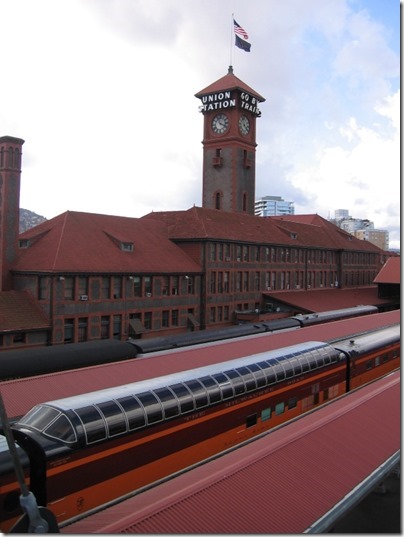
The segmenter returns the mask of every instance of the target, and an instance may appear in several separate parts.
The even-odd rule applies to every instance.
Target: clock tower
[[[203,154],[203,207],[231,212],[243,212],[254,216],[255,188],[256,118],[261,115],[258,104],[266,100],[233,74],[233,68],[230,66],[227,74],[195,95],[201,102],[200,110],[204,117]]]

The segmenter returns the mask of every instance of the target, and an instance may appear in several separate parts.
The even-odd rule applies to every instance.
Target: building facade
[[[278,196],[265,196],[255,201],[255,215],[264,217],[271,216],[294,215],[294,203],[290,201],[285,201],[282,197]]]
[[[359,240],[317,215],[286,215],[263,218],[254,215],[255,179],[256,119],[260,117],[259,104],[265,99],[235,76],[231,67],[229,73],[195,95],[200,100],[203,119],[203,206],[181,211],[153,212],[138,219],[68,211],[17,236],[22,139],[1,137],[2,221],[0,315],[0,348],[68,343],[107,338],[144,338],[229,325],[241,321],[245,313],[259,311],[269,315],[286,316],[299,312],[292,306],[273,313],[271,292],[304,292],[370,287],[385,260],[385,253],[370,243]],[[26,311],[26,316],[13,324],[3,319],[6,300],[10,320],[14,311]]]

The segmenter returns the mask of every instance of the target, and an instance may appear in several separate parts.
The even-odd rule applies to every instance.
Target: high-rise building
[[[278,196],[265,196],[255,201],[255,216],[271,216],[294,215],[294,203],[290,201],[285,201],[282,197]]]

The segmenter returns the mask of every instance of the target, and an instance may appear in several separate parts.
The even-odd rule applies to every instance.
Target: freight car
[[[379,312],[375,306],[356,306],[356,307],[304,315],[297,315],[292,317],[257,323],[248,323],[220,329],[196,331],[171,336],[146,339],[131,339],[127,341],[111,340],[99,340],[87,342],[16,350],[6,350],[0,352],[0,381],[39,375],[55,372],[132,359],[136,358],[138,354],[143,354],[199,344],[258,334],[266,332],[270,333],[288,329],[295,329],[316,324]]]
[[[37,405],[12,427],[17,443],[26,453],[29,460],[26,470],[31,489],[40,505],[45,505],[54,512],[59,524],[74,520],[78,516],[140,489],[236,445],[317,407],[353,389],[385,375],[399,367],[400,329],[399,324],[357,336],[347,337],[331,344],[318,341],[313,341],[134,383]],[[6,532],[19,515],[18,488],[14,475],[10,473],[9,454],[4,452],[0,454],[0,528]]]

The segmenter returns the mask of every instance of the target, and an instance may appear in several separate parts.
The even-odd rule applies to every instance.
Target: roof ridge
[[[54,262],[53,260],[52,270],[55,270],[55,268],[57,264],[57,260],[61,247],[63,236],[67,223],[67,219],[69,212],[70,211],[66,211],[66,212],[64,216],[62,227],[59,238],[57,246],[55,251]]]

